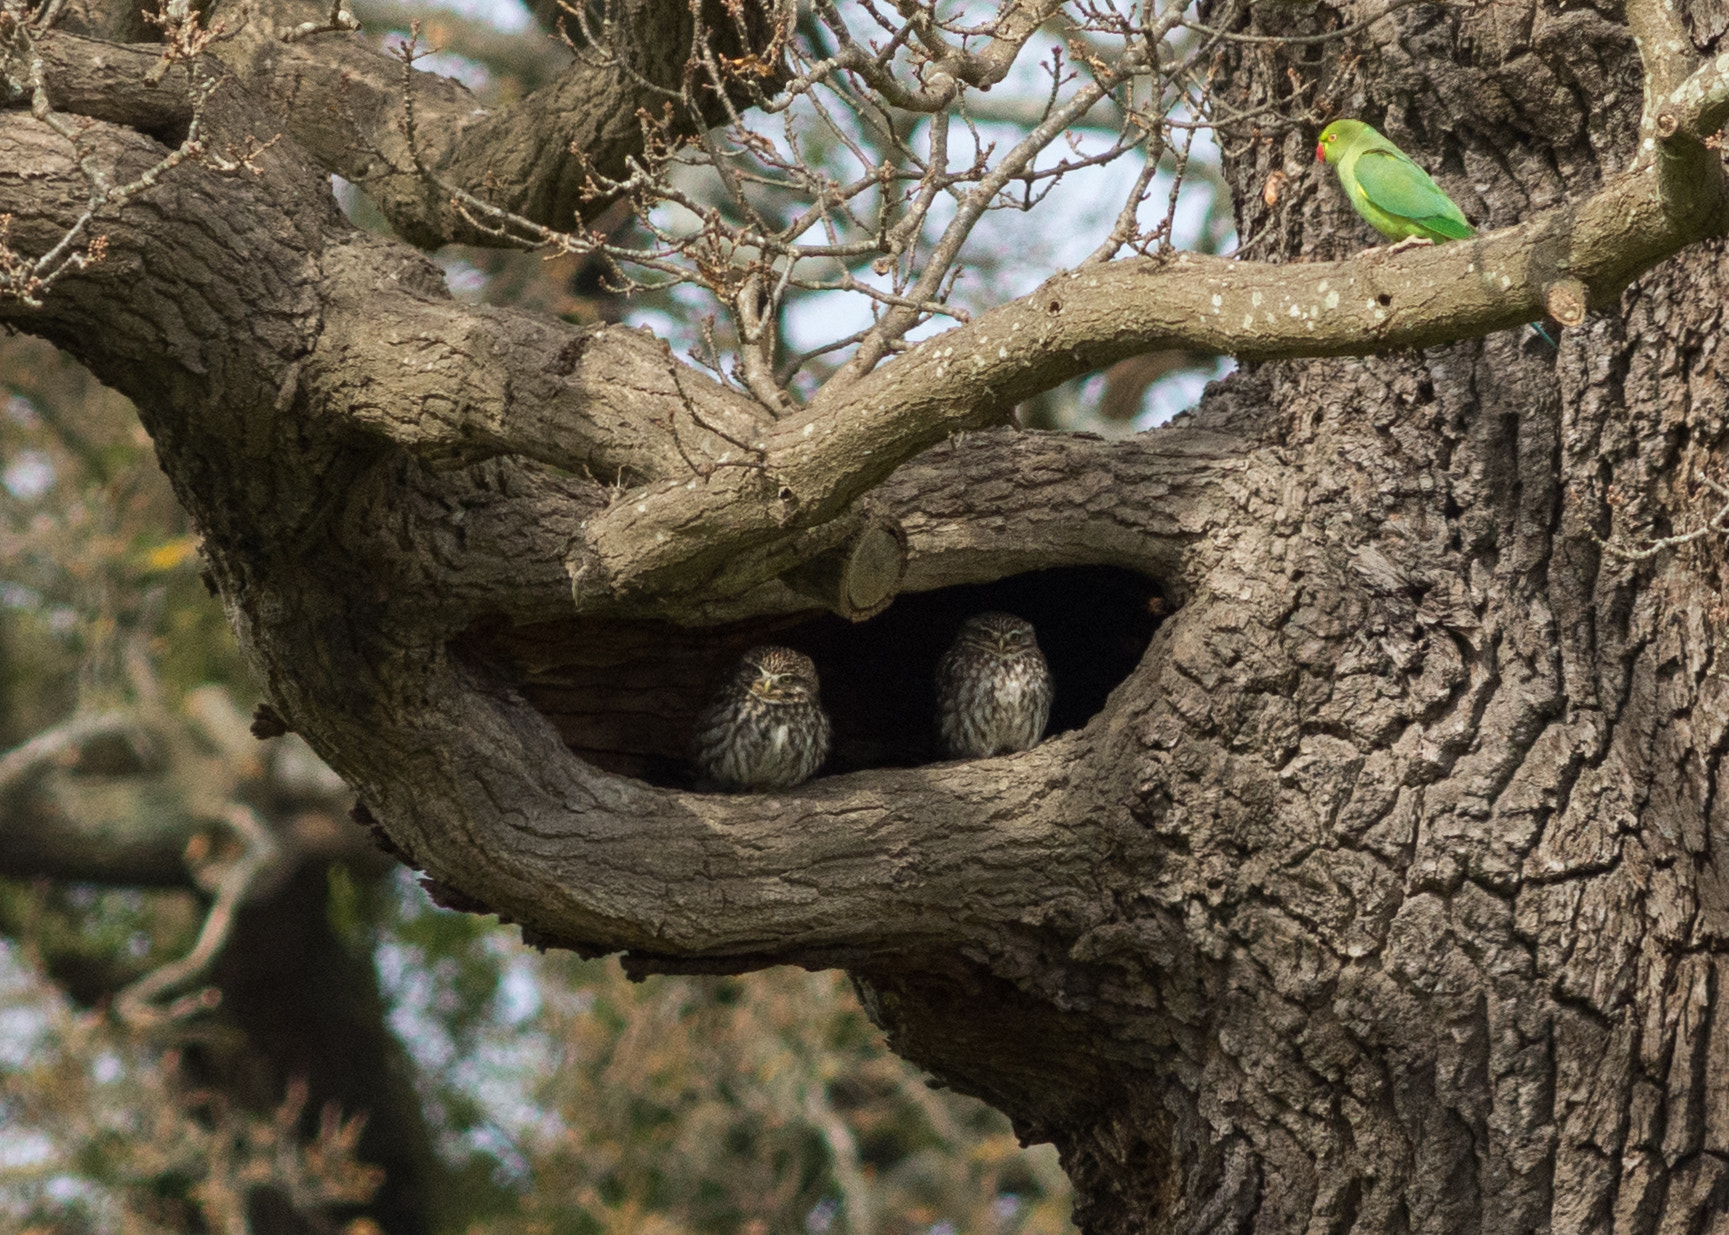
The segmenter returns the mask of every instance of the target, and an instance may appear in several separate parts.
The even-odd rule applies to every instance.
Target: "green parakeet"
[[[1476,232],[1458,207],[1427,173],[1373,127],[1360,121],[1344,119],[1331,122],[1319,136],[1316,159],[1334,165],[1345,194],[1358,213],[1386,238],[1399,242],[1418,240],[1436,243],[1471,238]],[[1557,344],[1540,323],[1531,323],[1532,329],[1553,347]]]
[[[1421,238],[1435,243],[1469,238],[1476,233],[1459,208],[1418,165],[1372,127],[1357,120],[1337,120],[1321,131],[1316,158],[1334,165],[1347,198],[1362,217],[1388,239]]]

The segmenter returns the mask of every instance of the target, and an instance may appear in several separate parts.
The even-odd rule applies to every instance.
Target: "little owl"
[[[696,720],[692,758],[701,776],[728,790],[778,789],[793,786],[809,778],[829,755],[831,724],[820,704],[818,674],[809,657],[785,647],[760,646],[747,651]]]
[[[975,758],[1030,749],[1038,743],[1048,722],[1053,694],[1052,678],[1030,623],[1005,612],[988,612],[968,618],[940,663],[937,674],[938,716],[943,742],[951,758]]]

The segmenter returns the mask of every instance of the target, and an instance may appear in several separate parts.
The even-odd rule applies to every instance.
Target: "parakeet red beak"
[[[1316,149],[1316,161],[1325,162],[1325,149],[1323,145],[1318,143]]]

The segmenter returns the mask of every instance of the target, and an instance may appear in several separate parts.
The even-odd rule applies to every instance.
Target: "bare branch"
[[[93,738],[135,732],[136,720],[127,712],[115,710],[77,715],[48,729],[0,756],[0,793],[10,790],[39,766],[75,750]]]
[[[1664,552],[1729,530],[1729,501],[1701,526],[1691,531],[1653,540],[1640,549],[1627,549],[1616,543],[1592,534],[1597,544],[1608,556],[1627,562],[1639,562],[1648,560]],[[1719,496],[1729,499],[1729,488],[1706,476],[1700,476],[1702,483]]]
[[[50,0],[39,9],[32,23],[33,28],[38,32],[44,32],[54,27],[64,9],[66,0]]]
[[[279,850],[271,834],[249,807],[233,802],[221,816],[243,844],[242,853],[226,866],[219,878],[214,900],[193,947],[184,957],[153,970],[122,990],[115,1000],[114,1011],[125,1023],[144,1025],[181,1016],[212,1006],[208,991],[176,1002],[165,1009],[156,1005],[158,999],[203,975],[226,944],[237,910],[254,885],[277,858]]]
[[[1352,354],[1428,345],[1521,325],[1541,312],[1553,268],[1566,268],[1598,305],[1612,299],[1633,277],[1685,244],[1729,229],[1720,189],[1716,213],[1678,219],[1665,210],[1655,169],[1620,177],[1592,198],[1474,240],[1390,256],[1379,252],[1343,262],[1267,266],[1191,254],[1109,263],[1058,276],[1030,295],[922,343],[894,363],[849,384],[828,383],[802,412],[765,434],[762,476],[735,479],[698,497],[661,485],[593,520],[570,562],[578,609],[605,609],[638,594],[674,595],[694,578],[719,587],[705,563],[725,557],[735,563],[729,585],[743,589],[762,581],[740,567],[748,560],[773,567],[777,556],[738,557],[834,517],[903,460],[952,433],[997,421],[1020,400],[1074,376],[1142,352],[1179,348],[1251,359]]]
[[[203,160],[216,171],[234,171],[241,165],[226,161],[207,149],[202,136],[204,110],[222,78],[200,79],[195,73],[189,82],[187,133],[180,145],[132,180],[116,187],[85,145],[83,128],[53,106],[47,85],[45,65],[26,21],[7,4],[4,17],[10,30],[4,58],[25,63],[32,115],[72,145],[89,188],[84,211],[41,256],[33,260],[24,259],[10,246],[11,215],[0,213],[0,300],[14,298],[31,308],[41,308],[44,295],[62,278],[103,260],[107,239],[98,235],[85,242],[89,228],[99,213],[116,211],[127,200],[154,187],[164,175],[189,159]],[[162,55],[143,75],[146,83],[158,81],[171,62],[193,60],[221,34],[222,26],[205,30],[192,15],[175,18],[172,1],[159,21],[172,27]]]
[[[1022,177],[1045,148],[1126,80],[1149,67],[1133,44],[1114,65],[1096,63],[1092,66],[1094,78],[1032,130],[969,190],[953,218],[937,241],[920,277],[905,294],[914,302],[934,299],[978,219],[993,205],[999,192],[1012,180]],[[843,389],[869,372],[888,351],[891,344],[904,336],[919,320],[917,313],[899,309],[887,313],[874,331],[863,340],[853,358],[831,379],[830,385]],[[1148,34],[1148,42],[1155,45],[1179,22],[1186,5],[1182,0],[1168,0],[1159,20]]]
[[[1544,304],[1559,269],[1599,305],[1653,261],[1723,227],[1720,169],[1704,161],[1693,178],[1699,207],[1680,215],[1667,208],[1650,167],[1618,178],[1596,196],[1498,233],[1421,253],[1368,255],[1352,262],[1271,266],[1191,256],[1102,263],[1050,281],[1039,292],[904,351],[892,364],[819,391],[808,408],[775,424],[756,402],[700,377],[640,333],[614,328],[583,332],[438,300],[405,269],[386,289],[376,282],[377,246],[346,236],[323,249],[319,343],[276,378],[280,406],[307,399],[443,468],[512,453],[638,490],[587,522],[567,558],[579,612],[725,605],[840,541],[834,524],[854,500],[911,455],[955,432],[999,421],[1015,403],[1062,380],[1140,352],[1171,349],[1264,357],[1358,353],[1442,342],[1530,321]],[[757,251],[727,255],[738,234],[724,230],[677,242],[707,245],[712,279],[742,280],[758,269],[760,294],[823,283]],[[915,299],[948,255],[938,250],[882,319],[934,310],[943,293]],[[959,190],[981,211],[1017,154]],[[942,167],[927,161],[912,192],[942,191]],[[1059,138],[1065,114],[1057,110],[1038,138]],[[893,329],[879,325],[876,346],[891,355]],[[751,379],[766,394],[788,373]],[[1096,91],[1121,65],[1077,92]]]
[[[1125,199],[1124,204],[1110,233],[1097,249],[1079,264],[1082,268],[1107,262],[1114,258],[1124,245],[1131,243],[1139,233],[1138,210],[1145,200],[1164,150],[1163,140],[1156,136],[1150,140],[1144,153],[1143,165]]]
[[[561,231],[602,214],[609,203],[586,195],[588,174],[619,177],[644,140],[637,110],[659,111],[669,90],[676,96],[690,49],[687,0],[620,0],[612,30],[628,41],[628,57],[579,57],[555,80],[508,107],[489,109],[452,79],[422,73],[414,78],[422,161],[448,182],[548,228]],[[500,238],[474,226],[444,195],[429,197],[397,126],[403,107],[400,66],[392,57],[353,39],[304,39],[284,44],[278,33],[329,22],[329,0],[255,0],[257,19],[217,52],[259,98],[319,97],[324,105],[288,108],[282,121],[288,132],[329,171],[365,187],[401,234],[428,248],[455,240],[481,244],[497,244]],[[712,98],[705,103],[710,124],[722,114]],[[692,131],[682,112],[672,118],[679,133]]]
[[[1644,71],[1644,103],[1640,129],[1641,148],[1650,150],[1650,140],[1658,131],[1658,111],[1673,102],[1672,98],[1698,64],[1698,56],[1681,16],[1674,6],[1662,0],[1627,0],[1626,17],[1642,59]]]

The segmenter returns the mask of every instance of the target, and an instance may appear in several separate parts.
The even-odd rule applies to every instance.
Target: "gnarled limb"
[[[578,611],[621,612],[647,603],[689,611],[746,594],[838,543],[846,529],[821,530],[901,462],[956,431],[992,423],[1018,400],[1073,375],[1144,350],[1187,345],[1251,356],[1353,352],[1437,342],[1527,320],[1542,302],[1550,272],[1563,271],[1599,302],[1661,257],[1723,226],[1720,170],[1701,157],[1693,213],[1670,215],[1650,166],[1623,177],[1586,201],[1476,241],[1393,258],[1280,266],[1187,256],[1119,262],[1059,277],[1035,293],[935,339],[769,428],[767,413],[673,360],[662,346],[616,327],[586,332],[430,299],[431,279],[418,275],[381,296],[370,242],[332,244],[344,229],[327,215],[320,342],[281,372],[278,402],[298,395],[439,464],[514,452],[625,485],[650,482],[589,520],[568,556]],[[524,372],[547,375],[525,389]]]
[[[949,435],[999,420],[1018,401],[1076,375],[1142,352],[1189,347],[1252,359],[1365,353],[1441,342],[1517,325],[1541,313],[1555,271],[1585,285],[1594,304],[1606,303],[1640,273],[1681,248],[1729,227],[1720,163],[1701,147],[1689,166],[1694,186],[1692,214],[1671,215],[1655,167],[1619,179],[1589,199],[1482,238],[1386,258],[1373,256],[1342,262],[1275,265],[1183,254],[1171,259],[1133,259],[1060,275],[1033,293],[930,340],[831,396],[823,396],[761,437],[761,471],[728,476],[698,492],[668,481],[591,522],[570,561],[579,607],[600,606],[643,592],[668,594],[693,577],[716,589],[752,587],[780,562],[764,545],[836,514],[897,463]],[[765,565],[748,572],[736,568],[735,553],[751,549]],[[710,562],[735,562],[730,576],[716,581]]]
[[[257,98],[288,101],[279,122],[324,168],[365,187],[400,234],[423,248],[453,242],[488,244],[495,239],[475,225],[417,170],[422,163],[446,183],[463,187],[497,206],[554,228],[568,229],[606,209],[607,201],[585,196],[591,175],[622,179],[628,158],[641,150],[644,138],[640,110],[657,117],[679,96],[695,30],[689,0],[623,0],[607,27],[617,46],[573,60],[556,79],[516,103],[495,110],[482,107],[469,91],[454,80],[420,72],[411,75],[418,159],[401,127],[405,101],[402,62],[346,35],[284,43],[277,31],[325,19],[326,7],[311,0],[270,0],[249,6],[255,17],[219,53]],[[734,23],[717,4],[706,25],[728,56],[748,54],[733,39]],[[766,46],[772,35],[772,15],[747,4],[738,13]],[[673,133],[688,132],[688,117],[673,108]],[[725,116],[718,102],[710,101],[710,124]]]
[[[759,404],[676,359],[668,345],[645,332],[621,326],[573,327],[525,313],[464,306],[408,286],[393,295],[371,279],[372,245],[334,248],[324,266],[326,316],[318,347],[306,360],[298,380],[319,406],[337,409],[354,424],[439,467],[507,455],[521,455],[625,489],[656,479],[682,483],[716,469],[744,467],[753,458],[753,440],[772,422]]]

